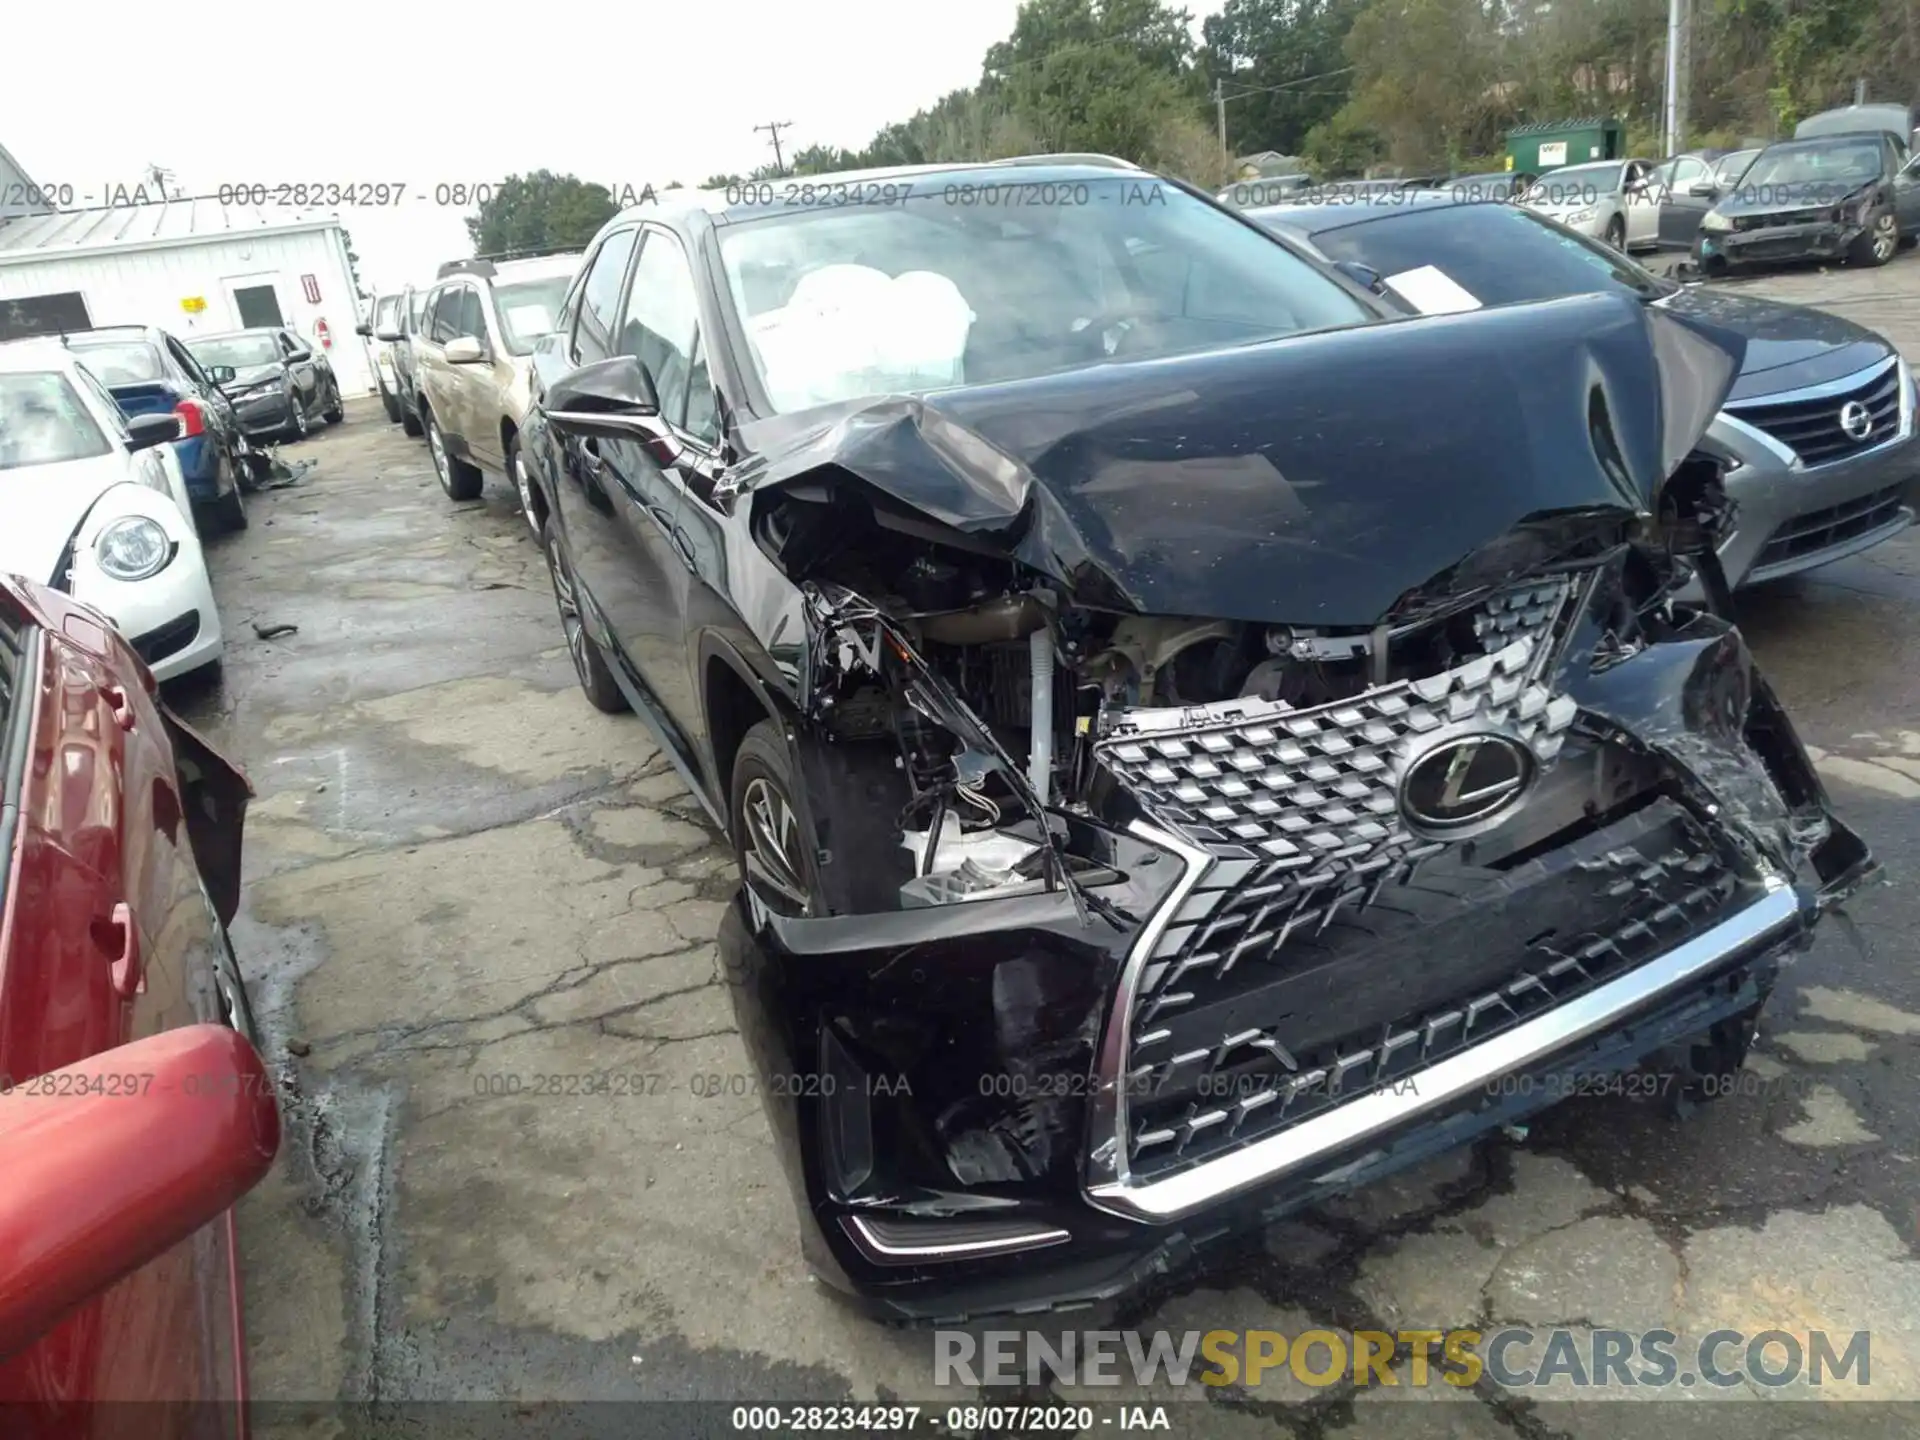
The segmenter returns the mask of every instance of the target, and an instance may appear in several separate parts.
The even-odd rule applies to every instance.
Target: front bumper
[[[1447,858],[1399,854],[1358,909],[1374,917],[1471,870],[1474,887],[1398,928],[1378,918],[1332,942],[1310,923],[1242,964],[1229,994],[1185,978],[1233,903],[1258,913],[1239,934],[1315,919],[1297,893],[1291,911],[1190,837],[1137,820],[1075,840],[1121,878],[1103,893],[1122,919],[1081,922],[1067,896],[1035,895],[880,914],[791,921],[739,901],[721,926],[721,962],[795,1199],[807,1258],[828,1282],[886,1319],[936,1322],[1108,1300],[1182,1267],[1212,1243],[1465,1142],[1571,1092],[1554,1077],[1613,1074],[1764,1001],[1782,958],[1805,943],[1821,910],[1857,885],[1872,863],[1855,835],[1831,815],[1819,779],[1735,631],[1701,616],[1669,640],[1564,685],[1575,706],[1567,748],[1615,746],[1660,769],[1646,797],[1574,834],[1527,839],[1496,873],[1456,842]],[[1259,1115],[1224,1056],[1251,1043],[1297,1058],[1284,1101]],[[1145,1048],[1167,1002],[1174,1040]],[[1213,1049],[1186,1046],[1201,1031],[1224,1036]]]
[[[133,646],[158,680],[169,680],[221,659],[223,640],[222,627],[201,548],[191,526],[184,523],[171,527],[177,552],[164,570],[145,580],[128,582],[111,578],[97,567],[89,544],[77,549],[71,591],[75,599],[102,613]]]
[[[1824,259],[1841,259],[1864,231],[1864,226],[1822,222],[1777,226],[1744,231],[1698,232],[1692,255],[1693,262],[1709,273],[1746,266]]]
[[[278,390],[271,390],[263,394],[247,395],[234,400],[234,409],[244,432],[250,437],[275,435],[291,427],[294,421],[293,401],[288,393]]]
[[[1909,379],[1902,373],[1900,406],[1890,434],[1850,454],[1809,465],[1777,436],[1744,418],[1742,407],[1729,407],[1708,431],[1710,444],[1741,463],[1726,476],[1725,489],[1736,507],[1735,528],[1719,548],[1720,562],[1731,585],[1757,584],[1810,570],[1883,543],[1914,523],[1914,487],[1920,475],[1920,436],[1916,435],[1915,402]],[[1822,408],[1835,412],[1853,392],[1869,393],[1883,366],[1823,386],[1756,398],[1744,411],[1749,418]],[[1697,581],[1682,596],[1696,603],[1701,598]]]

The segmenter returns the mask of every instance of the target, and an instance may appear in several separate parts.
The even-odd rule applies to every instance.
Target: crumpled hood
[[[1057,580],[1080,601],[1152,614],[1329,626],[1372,626],[1411,591],[1440,583],[1469,563],[1476,585],[1547,559],[1517,531],[1531,522],[1592,516],[1607,524],[1650,511],[1666,478],[1693,447],[1725,398],[1745,351],[1741,337],[1617,294],[1595,294],[1536,304],[1366,326],[1166,360],[1101,365],[1037,379],[909,397],[867,399],[753,423],[736,483],[754,490],[839,470]]]
[[[1859,195],[1879,183],[1879,177],[1794,182],[1743,183],[1712,208],[1726,218],[1779,216],[1810,210],[1828,210]]]
[[[114,453],[63,464],[0,470],[0,573],[18,574],[42,585],[51,581],[65,547],[100,496],[114,485],[130,481],[125,456]]]
[[[239,368],[234,379],[222,383],[221,388],[228,392],[236,393],[278,381],[285,372],[285,368],[277,363]]]

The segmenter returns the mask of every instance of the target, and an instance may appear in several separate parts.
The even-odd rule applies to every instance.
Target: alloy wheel
[[[770,780],[757,776],[748,785],[743,797],[743,858],[749,876],[788,903],[798,915],[805,916],[811,907],[800,858],[800,834],[798,822],[786,798]]]
[[[559,538],[555,536],[548,545],[548,563],[558,609],[568,649],[576,674],[583,686],[591,688],[593,684],[587,648],[591,640],[586,632],[573,578]]]
[[[1874,223],[1872,246],[1875,259],[1883,262],[1891,259],[1897,248],[1899,239],[1896,218],[1890,213],[1879,216]]]
[[[539,529],[535,516],[532,481],[523,453],[516,444],[513,451],[513,477],[524,518],[537,537]]]
[[[428,446],[437,477],[444,491],[451,495],[451,487],[449,477],[448,461],[439,427],[430,417],[426,426]]]

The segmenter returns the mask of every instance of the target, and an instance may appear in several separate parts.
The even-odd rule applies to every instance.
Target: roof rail
[[[493,264],[486,260],[477,257],[446,262],[439,266],[435,277],[436,281],[444,279],[456,274],[471,274],[490,278],[496,273]]]
[[[1025,155],[998,159],[988,163],[1000,166],[1026,166],[1075,164],[1133,171],[1141,170],[1140,166],[1115,156],[1090,152]]]

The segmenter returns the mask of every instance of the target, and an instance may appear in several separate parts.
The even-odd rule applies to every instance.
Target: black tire
[[[1900,236],[1896,215],[1890,210],[1881,210],[1869,218],[1866,228],[1848,249],[1847,258],[1848,265],[1866,268],[1876,268],[1887,264],[1899,250]]]
[[[246,530],[249,525],[243,494],[236,479],[231,489],[208,506],[208,512],[221,533],[233,533]]]
[[[563,630],[576,675],[583,692],[596,709],[609,714],[624,713],[630,708],[594,638],[588,630],[578,596],[578,586],[556,526],[545,537],[544,549]]]
[[[530,471],[526,467],[518,436],[514,435],[507,438],[505,449],[506,472],[514,486],[517,500],[522,514],[537,541],[542,538],[544,527],[541,521],[536,492]]]
[[[425,418],[426,433],[430,455],[441,486],[450,499],[459,502],[470,501],[479,497],[483,483],[483,473],[476,467],[453,456],[446,448],[444,433],[430,411]]]
[[[400,403],[397,397],[383,387],[380,392],[382,406],[388,418],[391,423],[400,423],[403,415]]]
[[[1606,244],[1624,254],[1626,250],[1626,225],[1623,217],[1616,215],[1606,225],[1604,239]]]
[[[290,401],[291,415],[289,423],[284,432],[287,439],[297,442],[305,439],[310,434],[311,420],[305,405],[297,390],[295,390]]]
[[[423,426],[417,407],[406,405],[403,399],[402,404],[402,412],[399,418],[404,434],[410,437],[420,437],[423,433]]]
[[[824,914],[815,847],[807,841],[808,823],[798,801],[799,787],[793,772],[791,752],[781,725],[771,718],[754,724],[742,739],[734,760],[729,799],[729,830],[741,882],[766,906],[787,917]],[[773,874],[776,863],[769,859],[776,847],[784,851],[783,874]]]
[[[338,387],[337,378],[331,385],[331,405],[323,411],[323,419],[330,425],[340,423],[344,417],[344,403]]]

